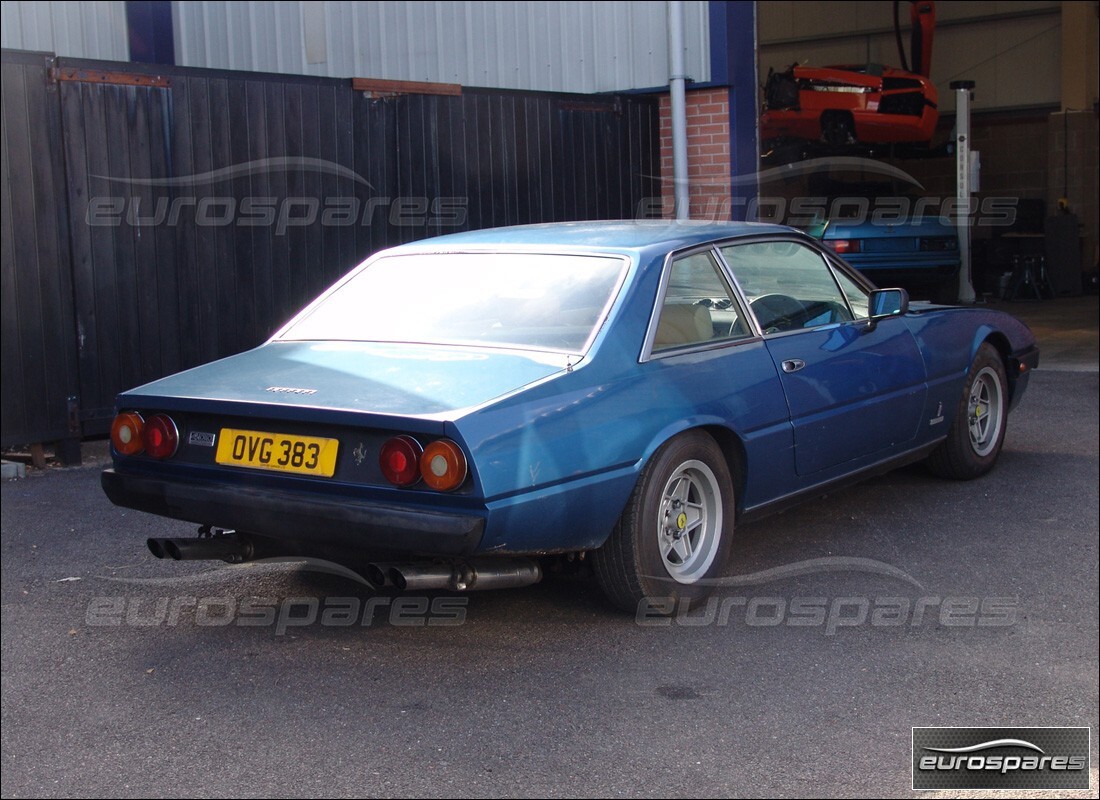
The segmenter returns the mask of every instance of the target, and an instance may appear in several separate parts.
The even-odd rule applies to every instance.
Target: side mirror
[[[870,319],[875,320],[904,314],[908,311],[909,303],[909,295],[905,289],[895,288],[891,289],[881,289],[873,290],[869,296],[868,309]]]
[[[869,332],[874,330],[880,320],[890,317],[904,315],[909,309],[909,295],[905,289],[897,288],[891,289],[876,289],[871,292],[868,299],[868,308],[869,322],[864,331]]]

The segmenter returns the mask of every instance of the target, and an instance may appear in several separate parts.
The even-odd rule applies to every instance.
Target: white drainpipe
[[[687,124],[685,84],[686,80],[684,57],[683,14],[681,0],[668,0],[668,30],[670,61],[670,87],[674,193],[675,203],[675,218],[681,220],[690,218],[690,200],[688,175]]]

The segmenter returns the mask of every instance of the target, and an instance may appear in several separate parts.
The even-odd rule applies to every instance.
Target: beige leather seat
[[[654,344],[654,349],[661,349],[708,341],[713,337],[713,327],[710,311],[706,306],[691,304],[666,304],[662,309]]]

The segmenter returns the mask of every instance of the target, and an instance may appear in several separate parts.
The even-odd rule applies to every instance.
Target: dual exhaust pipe
[[[371,563],[367,565],[365,577],[377,589],[394,586],[400,591],[424,591],[437,590],[468,591],[525,587],[542,580],[542,569],[536,560],[521,557],[509,558],[500,557],[448,562],[396,563]],[[221,560],[235,565],[258,558],[253,542],[235,533],[185,538],[149,538],[146,545],[156,558],[180,561],[197,560]]]
[[[254,546],[249,540],[241,538],[236,533],[213,536],[186,538],[147,538],[147,545],[151,553],[158,559],[168,558],[176,561],[195,560],[220,560],[230,563],[241,563],[255,558]]]

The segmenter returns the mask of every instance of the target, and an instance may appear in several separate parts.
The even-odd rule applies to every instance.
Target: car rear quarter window
[[[716,261],[710,252],[702,252],[679,258],[672,262],[658,318],[652,350],[656,352],[703,343],[747,338],[752,335],[744,314],[736,300],[730,286],[722,276]]]

